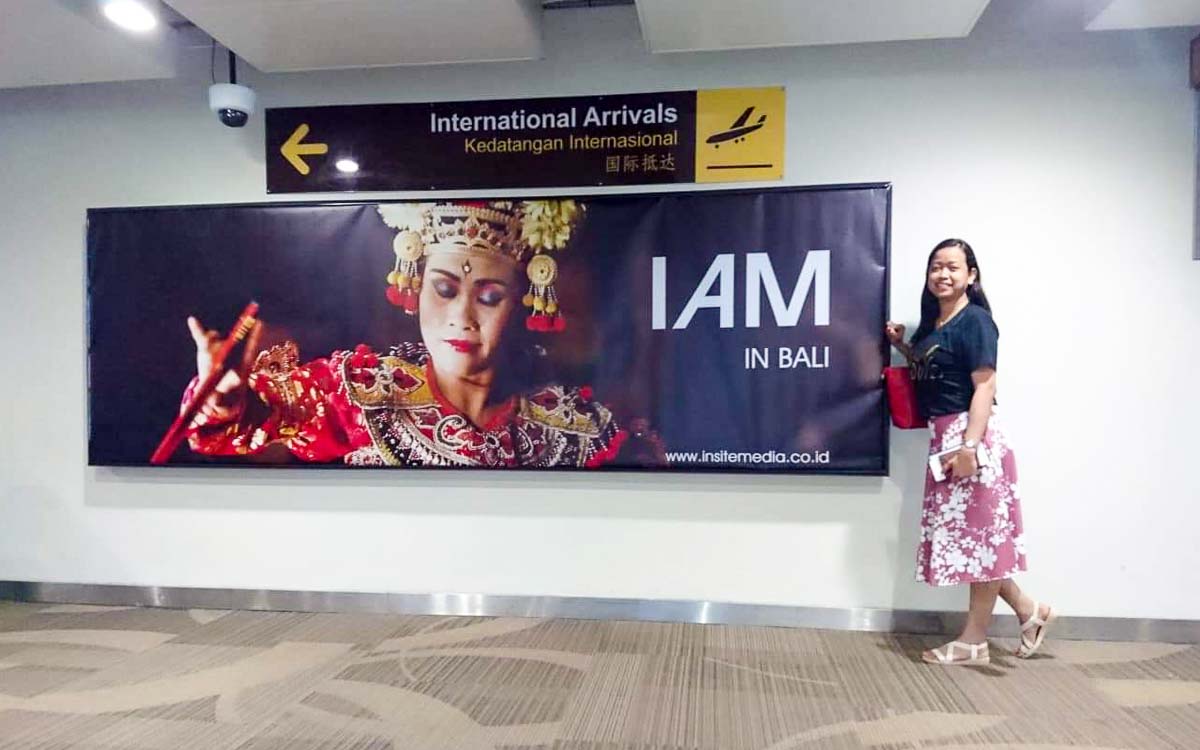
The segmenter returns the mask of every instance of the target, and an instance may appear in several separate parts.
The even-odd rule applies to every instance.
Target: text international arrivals
[[[523,109],[518,109],[506,114],[462,115],[455,113],[441,117],[435,112],[430,113],[430,133],[480,132],[524,130],[565,129],[584,127],[620,127],[673,124],[678,120],[677,108],[660,103],[653,107],[631,108],[626,105],[613,109],[604,109],[589,105],[580,119],[578,108],[574,107],[559,112],[527,112]]]

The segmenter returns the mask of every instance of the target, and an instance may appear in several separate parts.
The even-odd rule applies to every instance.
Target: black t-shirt
[[[925,417],[933,417],[968,411],[975,388],[970,373],[981,368],[996,368],[997,360],[998,330],[989,312],[979,305],[969,304],[940,329],[936,329],[919,341],[912,342],[913,362],[911,367],[919,404]]]

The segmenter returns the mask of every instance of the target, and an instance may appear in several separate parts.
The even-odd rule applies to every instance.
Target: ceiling
[[[172,77],[175,71],[171,46],[172,29],[160,25],[159,31],[143,36],[136,36],[122,32],[104,18],[95,2],[52,0],[0,0],[0,88]]]
[[[711,0],[286,0],[148,0],[163,21],[155,32],[140,36],[117,29],[101,16],[98,0],[0,0],[0,88],[175,77],[183,49],[216,41],[262,72],[537,59],[542,56],[542,22],[545,13],[583,12],[581,6],[636,5],[644,44],[654,53],[713,51],[743,48],[824,45],[1008,34],[1097,31],[1175,26],[1200,26],[1200,0]]]
[[[747,3],[722,0],[639,0],[637,7],[643,35],[652,52],[704,51],[743,48],[821,45],[967,36],[989,0],[842,0],[836,3],[825,0],[761,0]]]
[[[533,59],[541,57],[541,4],[533,0],[307,0],[168,0],[169,5],[262,72],[286,72],[322,69]]]
[[[1173,26],[1191,26],[1200,25],[1200,0],[1155,0],[1151,2],[1144,0],[1113,0],[1087,26],[1087,30],[1112,30],[1146,28]]]

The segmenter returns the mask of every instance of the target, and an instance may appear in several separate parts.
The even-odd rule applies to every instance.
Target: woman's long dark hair
[[[934,258],[938,251],[946,248],[957,247],[963,251],[967,262],[968,270],[974,270],[976,274],[975,282],[969,285],[966,292],[969,302],[980,306],[990,313],[991,309],[982,285],[981,272],[974,251],[964,239],[950,238],[939,242],[932,250],[927,261],[921,299],[921,316],[919,325],[911,340],[914,343],[918,342],[934,330],[936,321],[940,314],[940,306],[938,300],[928,288],[928,274]]]

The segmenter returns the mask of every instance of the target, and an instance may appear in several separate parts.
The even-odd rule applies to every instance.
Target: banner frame
[[[477,195],[475,191],[451,192],[426,192],[404,197],[353,198],[219,203],[165,204],[147,206],[105,206],[86,209],[83,255],[85,275],[84,333],[85,337],[85,394],[87,425],[87,466],[91,468],[146,469],[151,471],[191,469],[249,471],[259,470],[355,470],[342,464],[311,463],[302,465],[262,463],[239,465],[224,462],[150,465],[148,461],[116,461],[94,462],[91,443],[96,439],[91,411],[92,327],[91,216],[116,212],[279,207],[292,208],[335,206],[356,206],[392,203],[464,200],[501,200],[518,197],[523,200],[570,199],[583,201],[630,195],[647,198],[703,194],[739,195],[793,192],[797,193],[860,190],[883,190],[885,195],[884,258],[884,317],[890,312],[893,184],[889,181],[872,182],[725,188],[694,188],[648,191],[625,189],[585,193],[558,192],[549,194],[526,193],[519,190],[506,190],[498,195]],[[534,475],[549,472],[586,476],[591,473],[653,475],[722,474],[746,476],[826,477],[831,476],[864,477],[890,477],[891,424],[886,404],[880,411],[880,428],[882,435],[882,468],[878,470],[826,469],[817,468],[797,469],[784,468],[765,470],[746,467],[724,466],[651,467],[605,466],[589,469],[567,466],[535,468],[521,467],[507,468],[436,466],[412,467],[417,470],[477,474],[485,473]],[[890,348],[883,334],[885,320],[880,322],[879,340],[885,366],[891,361]],[[358,471],[391,472],[411,469],[356,467]],[[881,371],[878,387],[882,395],[883,385]]]

